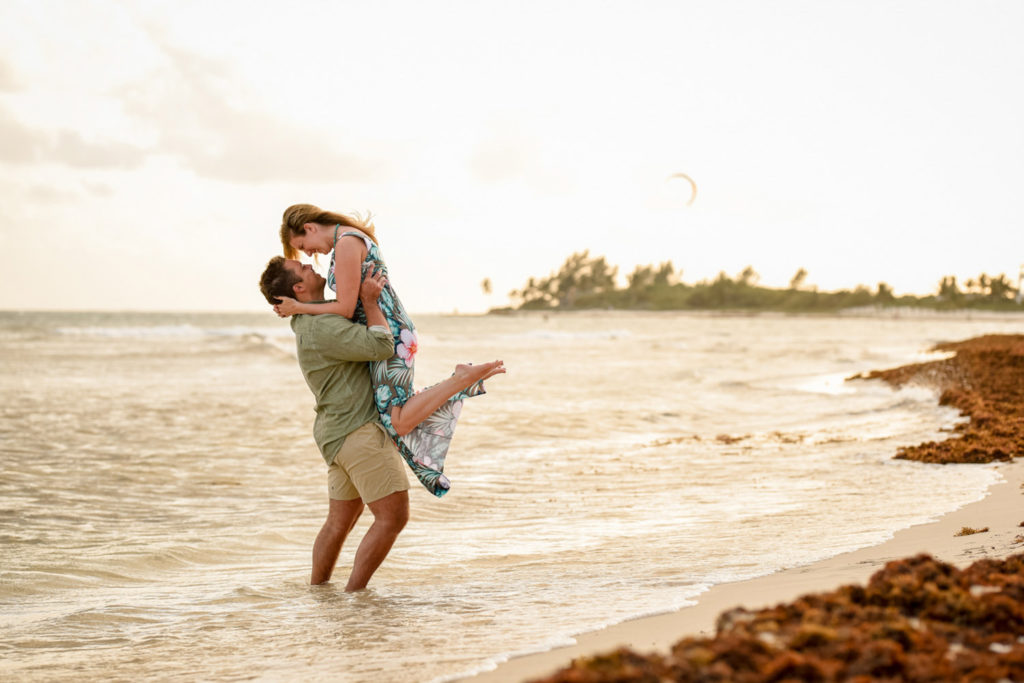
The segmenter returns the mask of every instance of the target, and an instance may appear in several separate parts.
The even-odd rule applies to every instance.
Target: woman
[[[371,374],[375,388],[375,401],[384,427],[421,483],[436,496],[443,496],[451,485],[442,471],[447,451],[464,398],[484,393],[483,379],[506,372],[500,360],[478,365],[458,365],[450,378],[417,393],[413,391],[414,360],[418,343],[413,323],[388,281],[380,297],[380,303],[395,341],[395,354],[390,359],[371,363]],[[336,314],[365,323],[365,316],[358,301],[359,284],[367,272],[382,272],[387,278],[387,269],[379,253],[372,223],[342,214],[326,211],[310,204],[297,204],[285,210],[280,231],[285,258],[295,259],[300,251],[308,256],[332,253],[327,280],[328,287],[337,293],[337,301],[311,304],[284,297],[275,309],[280,315],[309,314]]]

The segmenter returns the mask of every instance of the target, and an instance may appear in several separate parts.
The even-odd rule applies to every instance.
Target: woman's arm
[[[298,314],[309,314],[313,315],[328,314],[336,314],[348,318],[352,318],[352,310],[347,314],[345,313],[346,307],[337,301],[333,301],[314,303],[307,303],[301,302],[289,297],[279,297],[279,303],[274,306],[275,312],[282,317],[286,317]]]
[[[288,297],[279,297],[280,302],[273,308],[282,318],[297,314],[335,314],[351,319],[354,314],[359,295],[361,283],[361,265],[366,256],[366,247],[361,237],[345,236],[338,243],[335,250],[335,271],[336,301],[319,303],[303,303]]]
[[[335,279],[338,309],[337,313],[346,317],[351,318],[354,313],[359,295],[361,283],[361,267],[367,251],[363,239],[355,236],[344,236],[338,242],[335,248]]]
[[[334,317],[317,318],[314,329],[327,330],[331,332],[317,337],[316,347],[325,357],[340,360],[353,360],[357,361],[384,360],[394,355],[394,341],[377,300],[386,282],[382,272],[368,274],[361,285],[359,295],[367,315],[367,326]]]

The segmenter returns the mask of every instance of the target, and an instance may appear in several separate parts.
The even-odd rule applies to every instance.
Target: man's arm
[[[394,341],[385,317],[378,304],[379,295],[386,283],[383,274],[375,272],[367,275],[360,287],[360,297],[367,319],[366,326],[335,316],[318,316],[314,324],[324,332],[317,335],[317,349],[324,357],[334,360],[357,361],[385,360],[394,354]]]
[[[368,273],[360,287],[359,297],[364,309],[367,320],[367,327],[381,326],[388,327],[387,321],[379,305],[379,296],[386,282],[383,274],[375,271]]]

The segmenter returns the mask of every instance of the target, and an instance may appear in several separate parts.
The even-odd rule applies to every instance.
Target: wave
[[[568,340],[613,340],[633,337],[633,333],[628,330],[615,329],[613,330],[579,331],[533,330],[511,335],[504,335],[509,339]]]
[[[186,339],[217,338],[244,338],[248,336],[255,336],[263,338],[280,337],[291,337],[291,331],[278,327],[237,326],[223,327],[203,327],[185,323],[187,324],[140,326],[111,326],[107,327],[95,326],[59,327],[54,331],[60,335],[134,339],[173,338]]]
[[[266,326],[247,326],[205,327],[186,323],[181,324],[142,326],[71,326],[55,328],[54,333],[67,337],[106,339],[121,341],[167,341],[189,345],[193,343],[224,342],[242,347],[263,346],[275,352],[295,358],[297,354],[293,334],[289,328]]]

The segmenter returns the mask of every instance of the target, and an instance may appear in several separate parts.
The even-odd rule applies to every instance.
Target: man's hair
[[[280,256],[274,256],[268,263],[260,279],[260,290],[270,304],[280,303],[278,297],[294,297],[294,285],[301,281],[299,277],[285,268],[285,259]]]

